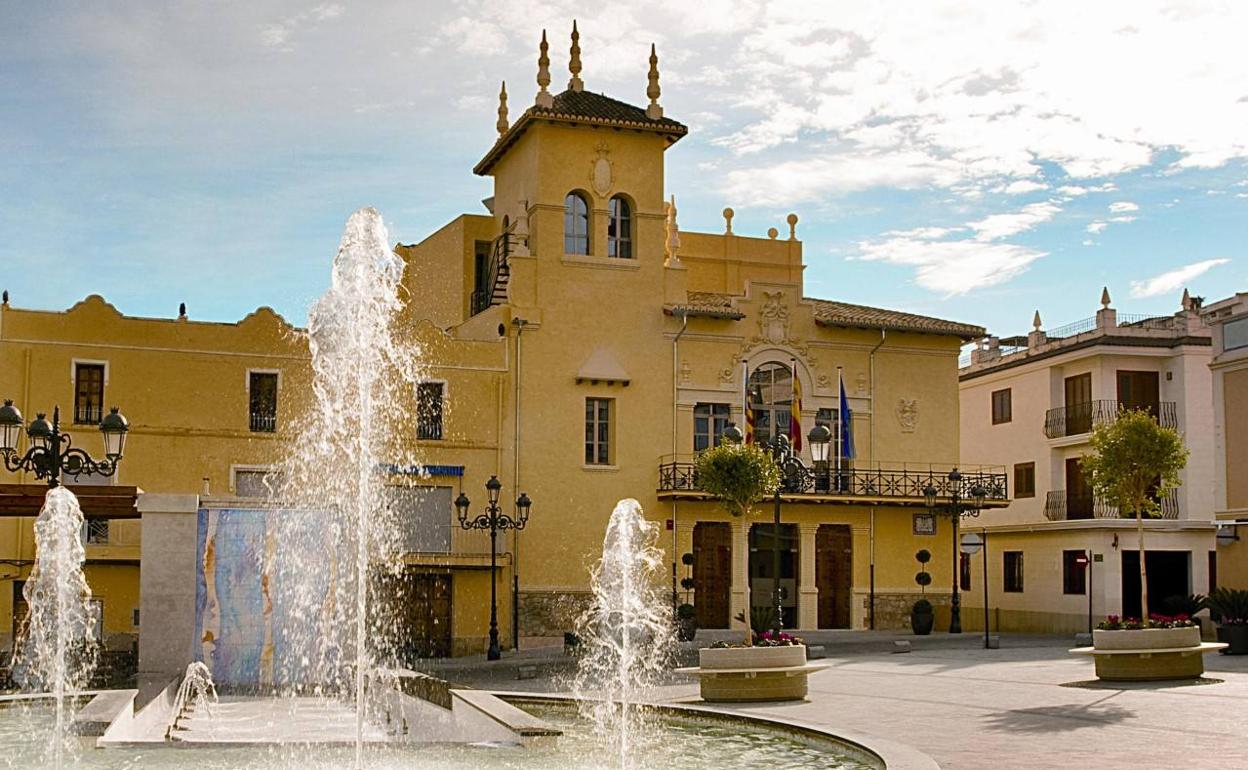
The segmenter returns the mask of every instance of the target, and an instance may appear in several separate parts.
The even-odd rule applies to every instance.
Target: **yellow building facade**
[[[659,543],[671,561],[673,601],[693,603],[703,628],[729,628],[736,615],[771,604],[771,505],[749,520],[734,519],[699,489],[691,470],[694,453],[716,443],[727,423],[745,424],[744,401],[750,399],[760,437],[788,431],[797,376],[800,436],[822,421],[840,437],[838,414],[849,410],[853,447],[782,499],[783,623],[799,628],[901,628],[922,592],[937,605],[937,624],[947,623],[953,548],[949,519],[928,514],[922,492],[929,482],[948,492],[947,474],[959,461],[958,354],[963,342],[984,335],[980,327],[906,313],[807,297],[802,283],[805,266],[794,214],[761,237],[734,233],[730,208],[718,233],[681,232],[665,171],[665,152],[689,130],[663,112],[656,56],[651,55],[647,108],[637,107],[585,90],[575,37],[568,88],[555,95],[545,41],[539,53],[536,97],[513,122],[502,99],[497,140],[474,169],[495,184],[486,214],[464,214],[417,243],[395,246],[406,265],[403,333],[422,347],[430,387],[420,395],[429,414],[410,441],[428,474],[388,468],[394,485],[438,488],[434,527],[448,530],[446,548],[408,553],[409,570],[436,585],[437,601],[419,601],[420,626],[450,633],[430,654],[466,654],[484,650],[489,609],[488,535],[461,531],[449,500],[463,490],[480,510],[491,475],[502,481],[505,510],[522,490],[534,501],[527,528],[500,538],[500,630],[505,647],[517,637],[551,637],[571,630],[589,598],[588,570],[600,554],[608,517],[618,500],[635,497],[663,532]],[[308,349],[302,333],[265,308],[236,324],[125,317],[96,296],[63,313],[0,308],[0,397],[13,398],[25,415],[76,401],[78,363],[103,362],[106,404],[122,406],[133,428],[117,481],[149,492],[201,495],[201,504],[236,505],[286,450],[308,381]],[[996,508],[1009,500],[1002,468],[963,468],[964,490],[983,485]],[[30,519],[0,523],[0,549],[30,559]],[[131,578],[95,587],[107,607],[132,602],[139,582]],[[137,562],[138,537],[117,526],[117,559]],[[930,551],[931,587],[916,586],[919,550]],[[133,633],[138,629],[105,612],[106,633]]]

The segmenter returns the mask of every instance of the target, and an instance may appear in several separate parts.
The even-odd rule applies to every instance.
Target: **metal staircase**
[[[509,262],[515,226],[513,222],[497,237],[492,241],[485,273],[484,287],[473,292],[472,299],[472,314],[475,315],[491,307],[505,303],[507,299],[507,288],[510,275]]]

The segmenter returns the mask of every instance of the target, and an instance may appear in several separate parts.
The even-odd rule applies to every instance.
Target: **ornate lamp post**
[[[760,447],[771,454],[773,461],[780,467],[781,481],[774,494],[774,516],[772,537],[773,549],[773,592],[774,614],[772,625],[772,632],[779,635],[782,625],[782,592],[780,582],[781,551],[780,544],[781,510],[781,492],[804,492],[812,475],[810,470],[794,451],[788,436],[780,433],[772,442],[760,441]],[[826,471],[831,434],[826,426],[816,425],[807,436],[815,466]],[[739,428],[730,424],[722,434],[724,440],[733,443],[740,443],[745,438]]]
[[[983,507],[987,492],[978,484],[971,489],[969,503],[962,495],[962,476],[955,467],[947,476],[949,493],[942,501],[935,486],[929,481],[924,490],[925,503],[928,509],[934,513],[949,515],[952,525],[952,588],[950,633],[961,633],[959,582],[960,578],[959,561],[960,540],[959,535],[960,519],[965,516],[977,516]]]
[[[531,499],[523,491],[515,502],[516,514],[514,518],[501,510],[498,503],[502,486],[496,476],[491,476],[486,485],[488,503],[485,512],[469,519],[470,500],[462,491],[455,501],[459,521],[463,530],[489,530],[491,545],[491,611],[489,629],[489,645],[486,658],[492,661],[501,659],[497,618],[496,563],[496,544],[498,531],[511,529],[523,530],[527,523],[531,506]]]
[[[12,472],[33,471],[38,479],[45,479],[49,487],[60,486],[62,475],[78,476],[86,473],[107,477],[114,475],[123,456],[129,421],[114,406],[98,425],[104,439],[106,460],[95,460],[83,449],[73,446],[71,435],[60,430],[59,406],[54,408],[52,422],[48,422],[45,413],[41,413],[24,429],[30,441],[30,448],[19,457],[18,445],[23,426],[23,417],[11,400],[6,400],[0,408],[0,453],[3,457],[5,467]]]

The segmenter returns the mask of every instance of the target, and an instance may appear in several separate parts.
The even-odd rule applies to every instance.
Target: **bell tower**
[[[475,174],[494,177],[494,215],[497,227],[511,226],[521,253],[544,258],[625,258],[662,263],[664,251],[664,151],[688,132],[684,125],[665,116],[661,105],[657,50],[651,45],[645,92],[649,105],[643,108],[586,90],[580,32],[574,20],[568,52],[568,86],[556,95],[549,91],[552,78],[547,33],[543,31],[537,59],[536,92],[532,105],[510,121],[506,88],[500,92],[496,142],[474,169]],[[627,245],[620,239],[621,211],[627,212]],[[565,209],[577,224],[565,228]]]

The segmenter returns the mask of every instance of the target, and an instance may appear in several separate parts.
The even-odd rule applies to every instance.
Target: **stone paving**
[[[858,635],[852,645],[826,641],[828,669],[810,677],[810,697],[805,703],[742,705],[737,710],[765,716],[788,718],[908,744],[932,756],[946,770],[1046,769],[1091,765],[1099,768],[1218,768],[1248,768],[1248,659],[1207,654],[1205,682],[1110,685],[1094,682],[1091,660],[1066,654],[1073,643],[1069,637],[1003,637],[1000,650],[977,648],[974,636],[915,639],[913,652],[891,655],[887,637]],[[550,663],[536,679],[516,680],[519,668],[483,669],[475,676],[460,676],[475,685],[514,690],[561,690],[556,667]],[[677,679],[659,689],[660,700],[697,701],[697,683]],[[542,658],[530,650],[511,663]]]

